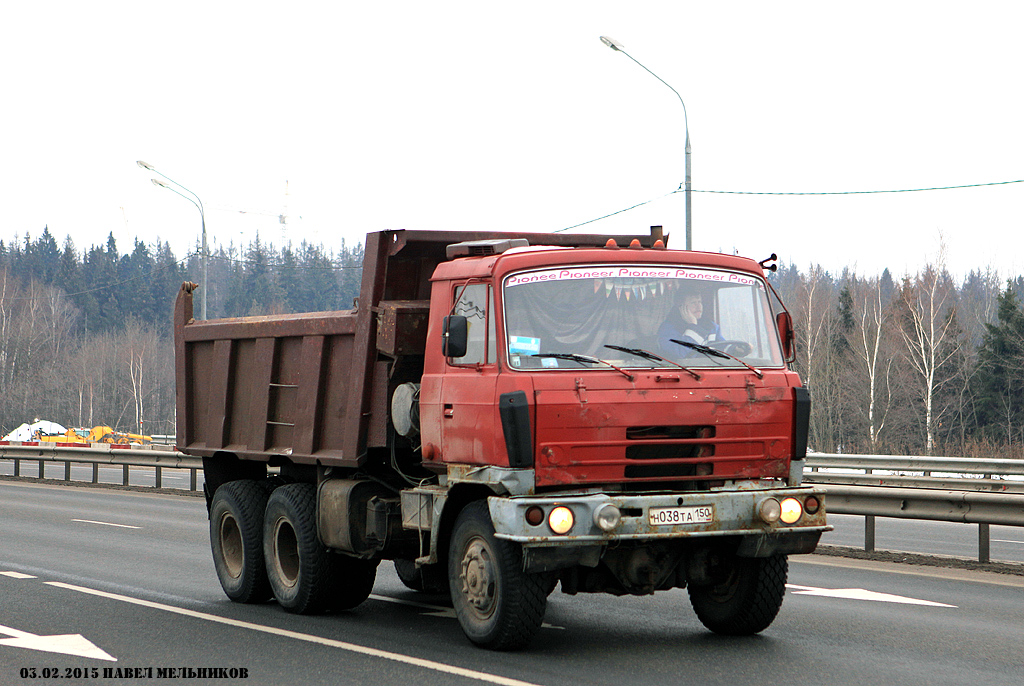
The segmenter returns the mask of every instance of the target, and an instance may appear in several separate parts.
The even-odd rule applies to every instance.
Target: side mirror
[[[452,315],[443,318],[443,328],[442,351],[445,357],[456,358],[464,357],[467,353],[468,345],[468,321],[465,316],[457,315]]]
[[[777,314],[776,321],[782,344],[782,349],[785,361],[788,363],[794,362],[796,357],[795,334],[791,315],[786,310]]]

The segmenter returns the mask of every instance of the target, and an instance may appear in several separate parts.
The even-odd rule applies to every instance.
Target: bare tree
[[[885,301],[881,279],[876,277],[863,281],[858,280],[854,277],[851,282],[854,327],[850,336],[850,347],[853,357],[864,376],[863,397],[858,404],[865,404],[867,438],[872,453],[877,450],[880,435],[885,426],[892,399],[891,381],[895,357],[892,351],[889,303]]]
[[[819,265],[815,265],[801,281],[797,289],[794,317],[797,329],[801,332],[797,363],[806,387],[810,390],[813,397],[810,432],[811,443],[819,449],[839,449],[841,441],[841,406],[838,368],[839,364],[837,345],[839,327],[836,291],[832,277]]]
[[[941,249],[938,264],[928,264],[916,278],[906,277],[900,289],[898,331],[904,346],[904,357],[920,384],[920,396],[924,410],[925,448],[930,455],[935,448],[936,410],[935,402],[938,389],[951,379],[941,374],[962,351],[962,333],[957,324],[955,301],[956,291],[944,266]]]

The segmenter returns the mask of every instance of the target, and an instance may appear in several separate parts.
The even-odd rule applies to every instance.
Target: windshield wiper
[[[643,349],[606,344],[604,347],[623,352],[645,359],[664,362],[679,368],[693,376],[696,380],[700,381],[701,377],[699,373],[678,363]]]
[[[670,339],[670,341],[680,345],[697,351],[710,356],[725,358],[734,360],[745,366],[755,374],[759,379],[763,379],[763,372],[749,364],[743,360],[728,353],[705,345],[674,339]]]
[[[574,353],[535,353],[530,357],[562,359],[574,361],[582,363],[603,364],[624,375],[631,383],[635,377],[630,373],[604,360],[595,357]]]

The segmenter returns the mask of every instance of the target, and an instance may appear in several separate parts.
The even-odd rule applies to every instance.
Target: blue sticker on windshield
[[[527,354],[527,355],[540,353],[540,349],[541,339],[522,336],[509,336],[509,352],[513,354]]]

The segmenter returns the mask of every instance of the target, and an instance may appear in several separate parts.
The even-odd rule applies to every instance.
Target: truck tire
[[[258,482],[251,480],[238,480],[226,483],[217,489],[212,498],[210,510],[210,534],[212,555],[217,576],[227,596],[233,601],[243,603],[260,603],[270,599],[272,594],[266,570],[262,541],[263,535],[263,520],[268,498],[266,489]]]
[[[540,575],[528,574],[523,571],[522,550],[517,544],[495,538],[486,501],[476,501],[467,506],[458,516],[451,536],[448,569],[452,601],[462,629],[469,640],[482,647],[498,650],[516,649],[525,646],[541,627],[547,600],[547,587]]]
[[[293,483],[276,488],[268,499],[263,526],[263,547],[269,581],[275,598],[285,611],[298,614],[316,614],[326,610],[331,592],[332,561],[328,552],[317,536],[315,510],[315,488],[312,484]]]
[[[725,559],[716,571],[718,579],[717,583],[706,585],[688,585],[689,596],[694,610],[704,626],[715,633],[726,635],[751,635],[766,629],[774,620],[783,602],[788,571],[788,559],[784,554],[765,558],[741,558],[734,556]]]
[[[372,591],[375,580],[378,561],[358,559],[335,553],[330,553],[330,578],[331,590],[327,605],[331,611],[340,611],[352,609],[367,599]]]
[[[412,590],[432,594],[445,595],[449,594],[449,587],[447,571],[441,563],[417,567],[413,560],[394,560],[395,570],[403,584]]]

